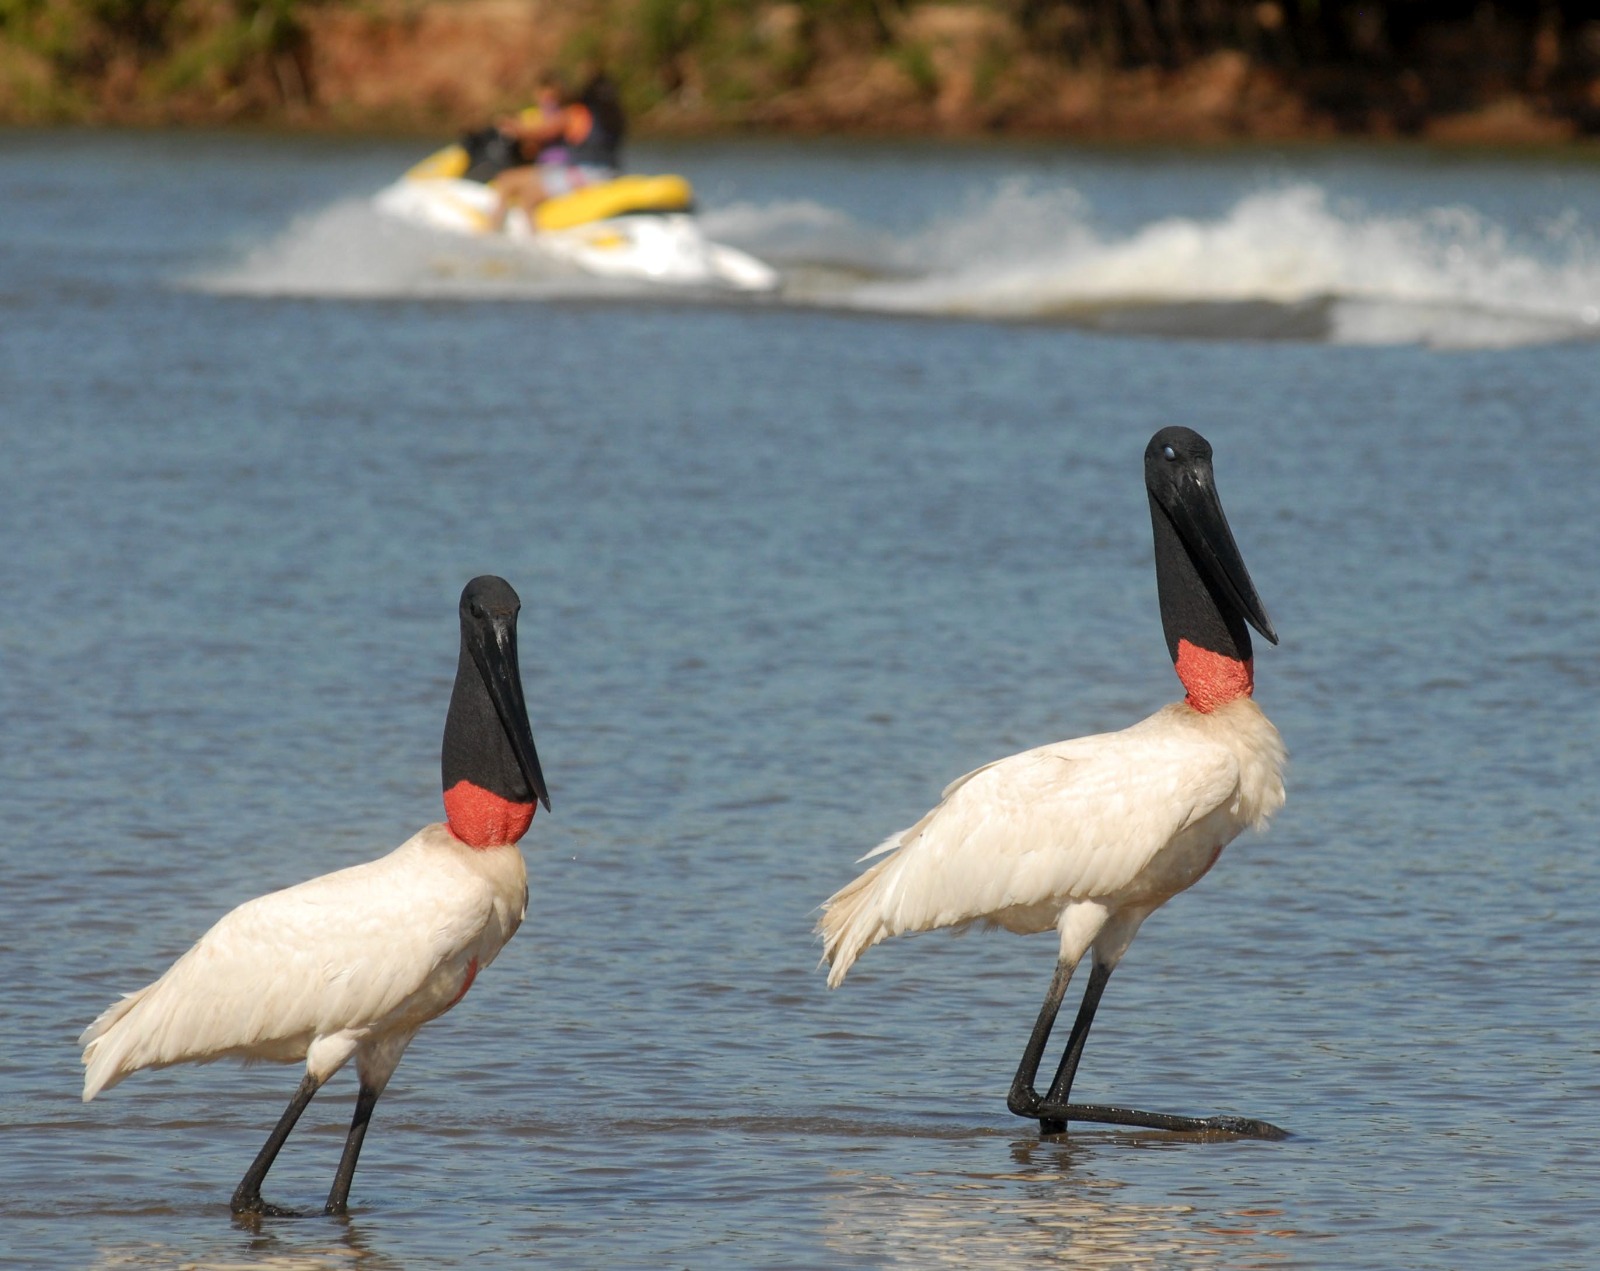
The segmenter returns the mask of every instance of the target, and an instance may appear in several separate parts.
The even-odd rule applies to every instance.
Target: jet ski
[[[752,292],[774,291],[781,281],[776,270],[747,253],[706,239],[695,220],[693,187],[677,175],[625,175],[543,200],[530,216],[518,207],[510,210],[501,229],[493,224],[499,196],[476,172],[477,166],[465,146],[454,143],[427,157],[374,197],[379,211],[417,225],[470,236],[497,237],[523,244],[599,277]]]

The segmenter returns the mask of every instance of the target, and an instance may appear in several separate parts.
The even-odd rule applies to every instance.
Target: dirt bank
[[[613,38],[609,61],[622,76],[642,132],[690,133],[734,129],[966,136],[997,133],[1105,140],[1185,140],[1327,138],[1340,135],[1417,136],[1446,141],[1514,144],[1564,142],[1585,132],[1585,117],[1489,68],[1470,86],[1460,68],[1432,95],[1422,73],[1359,64],[1297,71],[1224,48],[1162,65],[1071,65],[1032,44],[1014,19],[986,4],[927,4],[898,9],[887,34],[864,23],[819,26],[800,3],[776,3],[757,9],[740,37],[675,50],[641,49],[642,38]],[[454,126],[527,99],[538,70],[606,43],[595,35],[595,14],[567,4],[495,0],[436,0],[432,3],[315,10],[306,14],[305,58],[315,97],[303,114],[340,123],[419,127]],[[1599,79],[1586,94],[1600,123]],[[642,69],[645,52],[654,53],[656,66]]]
[[[1557,143],[1600,132],[1600,21],[1566,20],[1560,7],[1478,5],[1463,18],[1415,28],[1356,22],[1364,12],[1420,6],[1350,6],[1345,26],[1295,29],[1291,5],[1179,4],[1124,0],[1117,4],[860,3],[719,3],[715,0],[388,0],[311,4],[287,0],[181,0],[158,30],[96,29],[87,17],[81,44],[69,57],[11,17],[0,31],[0,118],[21,121],[270,123],[312,127],[454,130],[526,101],[541,69],[603,59],[620,82],[640,133],[681,134],[736,130],[959,136],[1006,134],[1101,140],[1311,139],[1353,135],[1504,144]]]

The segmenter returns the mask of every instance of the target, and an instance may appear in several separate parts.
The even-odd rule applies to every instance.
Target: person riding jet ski
[[[531,109],[497,122],[497,131],[511,139],[520,162],[488,178],[500,197],[493,223],[498,229],[511,207],[520,207],[531,216],[534,207],[548,198],[615,179],[620,169],[620,149],[626,125],[614,84],[602,72],[593,75],[581,91],[571,95],[555,76],[547,76],[541,86],[540,101]]]

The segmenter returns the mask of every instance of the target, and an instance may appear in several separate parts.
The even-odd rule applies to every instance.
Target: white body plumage
[[[320,1084],[354,1055],[362,1082],[381,1092],[416,1030],[454,1005],[515,932],[527,909],[525,862],[516,843],[476,849],[462,842],[442,823],[428,826],[387,856],[248,901],[224,916],[157,981],[110,1006],[84,1031],[85,1102],[139,1069],[231,1058],[249,1061],[304,1062]]]
[[[980,767],[946,787],[940,803],[914,826],[892,836],[867,857],[893,853],[829,898],[821,924],[831,985],[837,985],[863,951],[887,937],[982,921],[1024,934],[1057,929],[1062,962],[1074,966],[1092,945],[1099,960],[1114,966],[1147,914],[1203,877],[1226,844],[1245,828],[1261,828],[1284,801],[1284,747],[1276,729],[1251,698],[1239,698],[1207,714],[1177,702],[1124,730],[1045,745]]]

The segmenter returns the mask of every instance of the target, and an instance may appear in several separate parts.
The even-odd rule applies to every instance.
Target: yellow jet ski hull
[[[635,213],[692,211],[694,202],[692,185],[680,175],[626,175],[549,198],[535,207],[534,224],[540,230],[568,229],[597,220]],[[471,159],[460,144],[450,144],[419,162],[406,172],[405,180],[451,180],[464,178]]]

